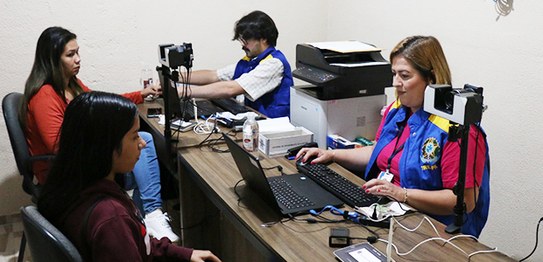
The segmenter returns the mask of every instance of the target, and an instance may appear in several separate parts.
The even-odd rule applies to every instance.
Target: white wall
[[[156,44],[192,42],[195,54],[194,69],[216,68],[235,61],[242,55],[239,44],[232,40],[233,23],[243,15],[255,9],[261,9],[273,17],[280,31],[278,46],[284,52],[294,68],[295,44],[308,41],[340,40],[353,39],[367,41],[383,48],[383,56],[387,57],[391,48],[405,36],[419,34],[436,36],[442,43],[453,73],[453,83],[459,87],[467,82],[484,87],[485,102],[490,107],[483,117],[483,125],[488,134],[491,158],[491,208],[489,221],[481,236],[483,242],[519,259],[530,252],[534,244],[536,223],[543,214],[541,185],[539,147],[543,144],[539,135],[543,130],[543,125],[537,116],[540,112],[533,110],[542,94],[543,90],[538,84],[543,83],[543,52],[541,48],[543,20],[539,12],[543,7],[543,2],[534,0],[516,1],[512,14],[497,20],[493,0],[424,0],[414,1],[396,0],[292,1],[278,0],[265,4],[259,1],[129,1],[125,0],[113,1],[32,1],[0,0],[0,84],[0,98],[12,91],[22,92],[25,80],[31,67],[38,35],[48,26],[59,25],[71,30],[78,35],[82,59],[81,79],[93,89],[116,92],[132,91],[139,86],[139,75],[142,64],[157,65]],[[0,147],[5,148],[0,154],[0,162],[4,167],[0,173],[0,214],[15,213],[21,205],[29,203],[29,198],[22,193],[4,122],[0,120]],[[540,248],[533,256],[533,261],[543,260],[543,252]]]
[[[538,220],[543,216],[542,163],[541,153],[543,125],[538,105],[543,94],[543,48],[543,18],[540,11],[543,7],[543,2],[534,0],[514,1],[514,9],[509,15],[498,19],[493,0],[430,0],[408,1],[398,0],[390,1],[368,0],[364,1],[348,0],[339,5],[334,1],[328,1],[327,38],[331,40],[346,39],[357,39],[367,41],[383,48],[383,55],[387,57],[395,44],[406,36],[418,34],[436,36],[442,44],[452,71],[453,85],[460,87],[466,83],[483,86],[485,103],[490,107],[484,114],[482,123],[488,135],[491,159],[491,207],[489,219],[481,237],[483,242],[519,259],[530,253],[535,243],[535,231]],[[533,261],[543,261],[543,249],[539,248],[533,256]]]
[[[217,68],[235,62],[244,55],[238,41],[232,41],[234,24],[242,16],[254,10],[262,10],[268,13],[275,21],[280,31],[277,47],[284,52],[288,59],[294,61],[296,43],[325,38],[325,24],[326,10],[322,8],[324,1],[314,1],[312,5],[281,0],[270,5],[257,1],[132,1],[68,1],[64,0],[50,1],[32,1],[0,0],[0,63],[2,70],[0,74],[0,98],[12,91],[22,92],[33,62],[37,39],[43,30],[50,26],[62,26],[77,34],[82,60],[82,68],[79,76],[91,89],[115,92],[135,91],[139,86],[140,71],[144,65],[158,66],[157,49],[158,44],[192,42],[195,56],[194,69]],[[0,147],[5,149],[0,152],[0,162],[3,166],[0,173],[0,214],[9,214],[17,212],[19,207],[30,202],[29,197],[21,191],[21,179],[17,171],[3,119],[0,123]],[[288,11],[287,6],[293,10],[306,10],[301,20],[298,12]]]

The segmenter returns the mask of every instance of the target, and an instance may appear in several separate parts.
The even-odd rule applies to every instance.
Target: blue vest
[[[289,116],[290,110],[290,92],[289,88],[293,85],[293,80],[290,66],[284,55],[273,47],[269,47],[262,53],[250,61],[248,57],[245,57],[237,63],[233,79],[237,79],[243,74],[251,71],[262,61],[269,58],[278,58],[282,63],[284,68],[283,77],[279,86],[254,101],[250,101],[249,99],[245,98],[245,104],[271,118]]]
[[[403,152],[398,163],[402,187],[429,190],[438,190],[443,189],[441,174],[441,158],[444,146],[448,138],[448,132],[449,120],[428,113],[420,109],[409,118],[407,122],[410,128],[410,135],[404,145]],[[478,237],[487,221],[490,200],[489,189],[489,163],[488,144],[483,130],[480,130],[485,137],[485,144],[487,149],[483,175],[475,208],[472,212],[463,216],[464,222],[460,232]],[[383,148],[397,136],[399,131],[398,125],[405,121],[408,109],[396,101],[387,115],[379,140],[376,145],[366,168],[365,177],[366,181],[376,177],[379,172],[376,163],[377,157]],[[451,215],[444,216],[430,215],[446,225],[453,223],[455,216]]]

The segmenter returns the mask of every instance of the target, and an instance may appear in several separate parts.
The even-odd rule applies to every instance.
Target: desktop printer
[[[296,47],[296,68],[292,73],[293,76],[309,83],[315,86],[314,88],[306,88],[306,91],[313,92],[315,97],[321,100],[327,100],[384,94],[384,88],[391,86],[392,82],[391,71],[391,65],[380,55],[380,50],[371,45],[356,41],[345,41],[341,42],[329,42],[298,44]]]
[[[292,72],[293,76],[310,84],[291,87],[290,91],[291,101],[290,115],[292,124],[305,127],[314,133],[314,139],[322,149],[327,147],[327,135],[339,135],[351,141],[359,137],[373,139],[381,119],[380,112],[386,101],[384,89],[392,85],[391,65],[382,57],[378,48],[358,41],[343,41],[341,42],[327,42],[303,44],[298,44],[296,48],[296,69]]]

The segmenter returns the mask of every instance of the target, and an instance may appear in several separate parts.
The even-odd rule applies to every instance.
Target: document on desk
[[[279,118],[273,118],[262,120],[257,121],[257,122],[259,126],[259,132],[263,133],[272,132],[277,132],[294,131],[295,127],[291,124],[289,118],[287,117],[281,117]]]
[[[324,49],[333,51],[341,53],[366,52],[379,52],[382,50],[376,47],[369,44],[358,41],[333,41],[329,42],[320,42],[306,43],[319,49]]]

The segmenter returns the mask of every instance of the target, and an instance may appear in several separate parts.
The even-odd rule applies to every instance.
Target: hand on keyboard
[[[317,158],[315,157],[310,157],[305,161],[303,161],[303,157],[301,158],[299,158],[296,162],[297,167],[298,165],[302,166],[312,164],[312,162]]]
[[[376,179],[372,179],[365,183],[362,187],[367,193],[379,196],[383,196],[385,198],[390,198],[400,202],[403,202],[406,198],[404,189],[392,183],[385,180]],[[387,199],[381,199],[381,201],[385,201]]]
[[[333,151],[329,150],[326,150],[318,148],[304,148],[300,149],[296,156],[297,161],[301,161],[303,163],[310,163],[314,164],[321,163],[325,163],[332,162],[333,160]]]

